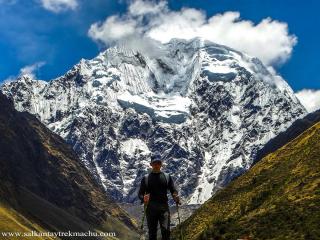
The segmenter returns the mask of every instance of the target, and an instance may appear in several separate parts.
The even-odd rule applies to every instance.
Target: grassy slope
[[[195,212],[182,226],[187,239],[226,239],[230,240],[239,238],[260,239],[320,239],[320,123],[318,123],[281,148],[265,157],[248,171],[210,199]],[[175,229],[173,235],[176,240],[179,236],[179,229]]]
[[[137,237],[132,236],[130,229],[124,229],[123,224],[115,219],[106,220],[100,227],[96,228],[79,218],[34,194],[26,189],[21,188],[18,195],[14,196],[18,198],[19,205],[18,206],[14,204],[14,207],[5,200],[0,198],[0,232],[29,232],[33,231],[40,232],[60,232],[58,231],[66,232],[70,230],[72,232],[87,232],[88,230],[95,231],[112,232],[116,230],[118,235],[121,235],[121,239],[136,239]],[[54,239],[49,237],[34,237],[37,239]],[[18,237],[9,239],[22,239]],[[97,238],[92,238],[86,237],[86,239],[95,239]],[[116,238],[105,238],[104,239],[114,239]],[[119,231],[123,231],[120,234]]]
[[[2,232],[29,232],[33,231],[42,232],[48,231],[41,227],[35,222],[31,220],[26,218],[7,204],[0,202],[0,228]],[[41,237],[35,239],[41,239],[50,240],[54,238],[46,237],[39,238]],[[21,239],[21,237],[10,237],[10,239]],[[0,239],[2,239],[1,236],[0,234]]]

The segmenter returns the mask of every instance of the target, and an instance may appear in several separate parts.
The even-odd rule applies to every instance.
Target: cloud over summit
[[[302,89],[302,90],[296,93],[296,95],[302,104],[303,105],[304,105],[308,112],[312,112],[317,110],[320,109],[320,90],[308,89]]]
[[[115,42],[120,41],[133,35],[143,37],[148,37],[159,41],[165,43],[169,41],[173,38],[178,38],[191,39],[195,37],[201,37],[216,43],[228,46],[247,53],[252,56],[256,56],[268,65],[273,65],[285,62],[291,55],[293,47],[297,42],[297,37],[289,33],[287,24],[267,17],[256,24],[251,21],[241,19],[239,12],[226,12],[219,14],[209,16],[202,10],[191,8],[183,8],[177,11],[171,10],[168,6],[167,0],[158,2],[141,0],[135,0],[130,2],[126,13],[121,15],[120,14],[107,17],[104,21],[92,24],[88,32],[89,36],[96,41],[109,45]]]
[[[37,79],[36,74],[37,71],[46,64],[45,62],[41,61],[42,62],[37,62],[33,64],[25,66],[24,67],[20,69],[19,74],[15,76],[10,76],[6,78],[6,79],[1,82],[0,86],[3,84],[17,80],[17,78],[28,75],[31,79]]]

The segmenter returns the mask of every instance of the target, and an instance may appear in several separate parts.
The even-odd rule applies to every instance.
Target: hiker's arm
[[[177,189],[171,176],[170,175],[169,182],[169,189],[171,193],[173,198],[177,204],[181,204]]]
[[[170,174],[169,178],[169,182],[168,187],[170,191],[171,194],[173,195],[177,195],[178,193],[177,188],[176,190],[175,184]]]
[[[144,197],[146,190],[146,188],[144,178],[142,178],[139,191],[138,193],[138,197],[141,201],[141,205],[144,201]]]

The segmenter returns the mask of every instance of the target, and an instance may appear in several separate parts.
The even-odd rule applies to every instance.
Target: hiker
[[[147,223],[149,231],[149,240],[157,240],[157,231],[158,223],[159,221],[162,236],[162,240],[169,240],[170,236],[170,216],[167,193],[168,188],[176,204],[181,204],[178,192],[175,187],[174,182],[170,175],[161,171],[162,163],[162,159],[160,155],[155,154],[151,156],[151,164],[152,169],[151,173],[147,175],[142,178],[138,196],[141,202],[145,204],[146,214]]]

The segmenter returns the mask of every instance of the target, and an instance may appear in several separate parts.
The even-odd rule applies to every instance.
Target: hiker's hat
[[[151,155],[151,163],[159,161],[158,162],[160,161],[161,163],[163,160],[160,154],[159,153],[155,153]]]

